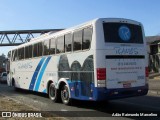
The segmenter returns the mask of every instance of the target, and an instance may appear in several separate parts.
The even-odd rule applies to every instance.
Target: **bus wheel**
[[[58,93],[57,89],[56,89],[54,84],[52,82],[49,87],[49,98],[54,102],[58,102],[59,101],[58,97]]]
[[[68,89],[67,85],[64,85],[61,90],[61,99],[63,103],[63,104],[67,105],[71,105],[71,99],[69,95],[69,87]]]

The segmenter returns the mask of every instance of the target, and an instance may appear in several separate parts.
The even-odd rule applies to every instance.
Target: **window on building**
[[[82,30],[74,32],[73,39],[74,42],[73,47],[74,52],[75,51],[82,50]]]
[[[56,54],[60,53],[64,53],[64,36],[60,36],[62,37],[58,37],[56,42],[57,44],[56,43],[57,47],[56,46],[57,50],[56,48]]]
[[[82,48],[83,50],[91,48],[90,47],[90,46],[92,38],[92,28],[85,28],[83,31],[83,41]]]
[[[70,33],[68,34],[66,34],[65,37],[65,52],[70,52],[72,49],[72,34]]]

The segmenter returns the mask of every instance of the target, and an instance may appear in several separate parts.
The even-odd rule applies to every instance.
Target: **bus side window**
[[[20,60],[20,56],[21,58],[20,53],[20,49],[16,50],[18,51],[18,55],[17,59]]]
[[[24,51],[24,47],[22,47],[21,50],[21,59],[24,59],[24,53],[25,55]]]
[[[82,30],[78,31],[75,31],[73,37],[74,44],[73,45],[73,50],[75,51],[82,50]]]
[[[29,58],[29,46],[25,46],[25,59]]]
[[[11,60],[14,61],[14,58],[15,50],[12,51],[12,56]]]
[[[23,48],[19,48],[18,51],[18,60],[20,60],[24,59],[24,46]]]
[[[65,37],[65,52],[71,52],[72,50],[72,34],[70,33],[68,34],[66,34]]]
[[[43,54],[43,44],[44,43],[40,42],[38,44],[38,56],[42,56]]]
[[[17,50],[14,50],[13,53],[13,61],[16,61],[17,59]]]
[[[90,46],[92,38],[92,28],[91,27],[89,28],[85,28],[83,31],[83,41],[82,48],[83,50],[91,48],[90,47]]]
[[[45,40],[44,43],[44,55],[49,55],[50,53],[50,48],[49,43],[50,45],[50,40]]]
[[[29,53],[28,51],[28,57],[31,58],[32,58],[33,50],[33,46],[31,45],[29,45],[29,51],[28,49]]]
[[[53,37],[50,41],[50,54],[55,54],[56,45],[55,44],[55,39]]]
[[[33,57],[38,57],[38,43],[35,43],[33,49]]]
[[[12,58],[11,57],[11,51],[9,51],[8,54],[8,59]]]
[[[56,46],[57,44],[56,50],[56,54],[60,53],[64,53],[64,36],[61,36],[56,39],[57,40],[56,43],[57,43]]]

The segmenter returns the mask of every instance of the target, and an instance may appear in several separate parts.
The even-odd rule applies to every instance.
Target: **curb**
[[[153,79],[155,77],[160,76],[160,73],[155,73],[153,74],[149,74],[149,79]]]
[[[152,94],[160,96],[160,91],[153,90],[149,90],[148,93],[148,94]]]

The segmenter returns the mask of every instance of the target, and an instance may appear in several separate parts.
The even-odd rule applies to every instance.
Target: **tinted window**
[[[17,59],[17,50],[13,50],[15,51],[12,51],[12,55],[13,61],[16,61]]]
[[[36,43],[35,45],[34,43],[33,53],[33,57],[38,57],[38,43]]]
[[[50,46],[50,54],[55,54],[56,45],[55,44],[55,39],[51,39]]]
[[[43,46],[42,42],[39,42],[38,45],[38,56],[42,56],[43,52]]]
[[[25,49],[25,57],[26,59],[29,58],[29,46],[26,46]]]
[[[59,53],[64,53],[64,36],[60,36],[62,37],[58,37],[57,40],[57,46],[56,51],[57,55]]]
[[[26,46],[25,49],[25,58],[27,59],[28,58],[32,58],[32,53],[33,53],[32,49],[32,45],[28,45],[30,46]]]
[[[73,39],[74,43],[73,48],[74,51],[81,50],[82,50],[82,30],[74,32],[74,36]]]
[[[19,48],[18,51],[18,58],[19,60],[24,59],[24,48]]]
[[[65,37],[65,52],[70,52],[72,49],[72,34],[70,33],[68,34],[66,34]]]
[[[14,60],[17,60],[18,58],[18,53],[17,55],[18,51],[19,50],[15,50],[14,56]]]
[[[9,51],[8,54],[8,58],[12,57],[11,56],[11,51]]]
[[[133,43],[142,44],[143,42],[142,31],[141,26],[132,24],[124,23],[103,23],[103,27],[104,31],[105,42],[120,43]]]
[[[29,58],[32,58],[33,50],[33,46],[31,45],[29,45]]]
[[[83,42],[82,47],[83,45],[83,51],[85,49],[89,49],[92,37],[92,28],[85,28],[83,32]]]
[[[13,62],[14,56],[14,49],[12,52],[12,58],[11,58]]]
[[[18,49],[18,50],[18,59],[19,61],[21,56],[20,49]]]
[[[35,44],[34,44],[33,57],[43,56],[42,55],[43,51],[42,42],[40,42]]]
[[[49,55],[50,53],[50,45],[49,47],[50,43],[49,44],[50,40],[45,40],[44,43],[44,55]]]

